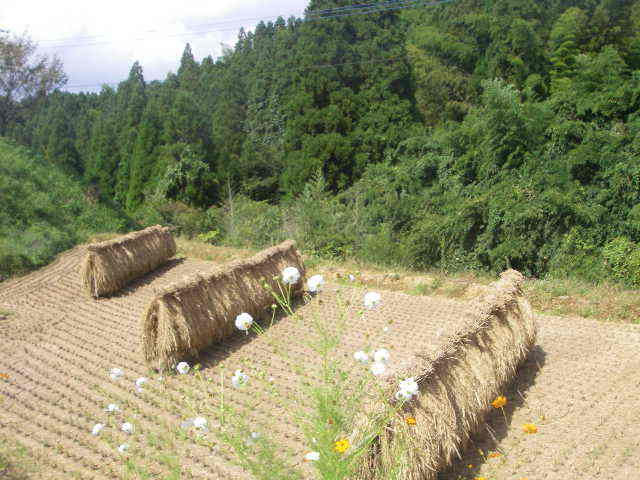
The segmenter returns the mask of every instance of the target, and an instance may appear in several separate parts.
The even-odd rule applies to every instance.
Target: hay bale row
[[[200,351],[232,334],[235,328],[235,317],[245,311],[258,319],[275,301],[273,295],[265,283],[273,290],[279,291],[277,280],[285,267],[294,266],[301,272],[301,278],[292,288],[292,294],[301,294],[304,281],[304,265],[293,241],[286,241],[279,245],[265,250],[248,259],[232,263],[214,271],[195,275],[160,291],[153,300],[142,317],[142,344],[144,357],[148,363],[166,367],[187,356],[196,356]]]
[[[84,290],[91,296],[95,298],[116,292],[124,287],[130,282],[154,270],[176,254],[176,244],[169,228],[157,225],[107,241],[91,244],[86,247],[87,254],[81,267],[82,282]]]
[[[359,479],[399,478],[411,480],[436,480],[438,472],[449,466],[456,456],[460,456],[471,435],[480,428],[488,412],[493,408],[490,404],[514,378],[518,367],[525,359],[535,343],[536,330],[532,309],[522,293],[523,276],[518,271],[510,270],[503,273],[484,297],[473,303],[469,311],[469,319],[460,330],[433,354],[416,355],[410,365],[386,380],[390,399],[397,390],[398,380],[413,376],[420,387],[420,394],[404,405],[400,411],[373,441],[359,472]],[[359,419],[353,433],[354,442],[361,442],[373,419],[382,420],[384,407],[379,404],[367,406],[368,415]],[[415,425],[408,425],[406,419],[409,415],[417,420]]]

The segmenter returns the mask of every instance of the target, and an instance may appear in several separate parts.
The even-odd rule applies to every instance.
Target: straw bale
[[[81,267],[82,282],[85,291],[91,296],[95,298],[113,293],[121,289],[133,280],[142,276],[155,269],[175,255],[176,251],[176,244],[169,228],[157,225],[138,231],[132,232],[123,236],[107,241],[91,244],[86,247],[87,252]]]
[[[289,240],[263,251],[248,259],[234,262],[211,272],[201,272],[165,288],[158,292],[142,316],[142,344],[145,361],[167,368],[184,357],[197,355],[200,351],[232,334],[235,329],[235,317],[245,311],[257,319],[276,302],[272,293],[264,284],[279,293],[278,278],[281,284],[281,271],[288,266],[296,267],[301,273],[300,281],[290,287],[292,296],[301,294],[304,282],[304,265],[293,241]]]
[[[392,398],[398,388],[398,381],[413,376],[420,388],[420,394],[402,407],[376,438],[367,438],[372,442],[358,474],[359,479],[399,478],[411,480],[436,480],[438,472],[450,465],[455,457],[459,457],[471,435],[478,431],[491,408],[490,404],[515,377],[517,369],[535,344],[536,330],[532,309],[522,293],[523,276],[514,269],[502,273],[500,278],[484,296],[472,303],[467,313],[468,318],[460,329],[432,354],[418,353],[407,365],[385,379],[388,398]],[[359,417],[352,433],[353,442],[357,444],[365,440],[364,432],[370,431],[372,424],[384,418],[384,406],[380,402],[365,406],[366,415]],[[416,425],[407,425],[406,416],[416,418]]]

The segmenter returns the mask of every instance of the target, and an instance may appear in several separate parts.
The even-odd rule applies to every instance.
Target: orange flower
[[[407,417],[406,419],[406,423],[409,425],[416,425],[417,422],[416,421],[415,417]]]
[[[504,407],[506,405],[507,401],[506,397],[502,396],[498,396],[491,404],[496,409]]]
[[[498,452],[490,452],[487,457],[490,458],[496,458],[502,455]]]
[[[475,477],[474,480],[487,480],[486,477]]]
[[[334,450],[339,453],[343,453],[350,447],[350,443],[348,439],[341,439],[343,440],[336,441],[334,445]]]
[[[538,432],[538,430],[537,426],[533,424],[528,423],[523,425],[523,429],[525,433],[529,434],[533,434]]]

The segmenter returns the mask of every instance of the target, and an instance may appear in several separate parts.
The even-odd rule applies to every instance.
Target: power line
[[[418,0],[413,0],[409,2],[400,2],[403,3],[410,3],[407,5],[397,6],[385,8],[366,10],[368,11],[359,11],[342,14],[339,14],[308,19],[311,20],[320,20],[343,17],[368,14],[373,13],[384,13],[384,12],[416,7],[421,6],[434,6],[439,4],[448,3],[455,0],[438,0],[434,1]],[[392,3],[398,3],[397,1]]]
[[[454,0],[406,0],[404,1],[391,1],[372,4],[362,4],[312,12],[308,12],[305,21],[315,21],[359,15],[366,15],[376,13],[380,13],[421,6],[434,6],[439,4],[448,3]],[[101,42],[70,44],[53,45],[40,47],[43,48],[70,48],[103,45],[122,42],[141,41],[145,41],[153,38],[140,37],[135,39],[112,40]],[[233,27],[226,29],[219,29],[205,30],[197,32],[187,32],[163,36],[167,38],[198,36],[204,35],[210,33],[232,31],[239,27]],[[264,21],[265,17],[260,19],[254,19]],[[98,38],[101,36],[97,36],[93,38]],[[280,16],[272,18],[280,18]]]
[[[279,15],[272,17],[257,17],[249,18],[229,19],[211,23],[191,25],[185,26],[188,28],[200,28],[216,26],[223,26],[230,23],[237,22],[248,22],[273,19],[278,19],[284,15]],[[70,41],[87,40],[102,38],[107,36],[107,34],[100,34],[102,35],[97,35],[78,37],[69,37],[45,40],[39,40],[38,43],[49,43]],[[162,33],[157,30],[153,29],[140,32],[143,33]],[[290,13],[288,17],[294,16],[294,13]],[[233,28],[238,28],[234,26]]]
[[[424,0],[390,0],[390,1],[367,4],[356,4],[321,10],[315,10],[307,12],[307,16],[321,15],[328,14],[328,15],[335,14],[347,11],[362,10],[368,10],[391,7],[424,2]]]
[[[138,37],[140,38],[103,41],[88,43],[86,43],[44,46],[40,48],[48,48],[52,49],[61,48],[71,48],[92,46],[107,45],[117,43],[137,41],[141,41],[158,40],[160,37]],[[221,32],[234,31],[238,30],[238,26],[226,29],[221,29],[198,32],[186,32],[178,34],[164,35],[160,38],[170,38],[181,37],[198,36],[214,32]]]
[[[309,20],[314,16],[323,16],[323,18],[333,13],[338,13],[346,11],[386,7],[393,6],[398,6],[408,4],[424,3],[426,0],[394,0],[384,2],[368,4],[357,4],[327,9],[310,11],[305,14]],[[234,19],[229,19],[211,23],[192,25],[188,25],[187,28],[199,28],[216,26],[220,26],[234,22],[261,21],[284,18],[284,15],[280,14],[279,15],[270,17],[258,17]],[[100,38],[107,36],[105,33],[101,35],[95,35],[79,37],[67,37],[55,39],[38,40],[38,43],[50,43],[70,41],[89,40]],[[154,29],[143,31],[142,33],[161,33]],[[294,13],[289,13],[288,18],[295,15]]]

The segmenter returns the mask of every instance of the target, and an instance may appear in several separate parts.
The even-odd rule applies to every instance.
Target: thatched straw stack
[[[417,355],[407,366],[386,379],[389,398],[398,390],[398,381],[413,376],[420,388],[420,394],[405,404],[373,441],[359,473],[360,479],[399,478],[410,480],[435,480],[438,472],[450,465],[455,455],[459,457],[470,436],[481,427],[486,415],[492,408],[491,403],[514,378],[518,367],[525,359],[535,343],[536,329],[531,307],[522,294],[523,277],[518,271],[510,270],[503,273],[485,296],[474,303],[470,309],[468,322],[441,347],[432,354]],[[385,408],[379,403],[367,406],[368,415],[358,419],[352,440],[357,444],[365,439],[364,432],[371,431],[372,421],[380,422]],[[415,417],[416,425],[407,425],[406,416]]]
[[[84,289],[91,296],[95,298],[116,292],[133,280],[155,269],[175,255],[176,251],[176,245],[169,228],[156,225],[140,231],[133,232],[111,240],[87,245],[87,254],[81,267],[81,271]]]
[[[258,319],[275,301],[271,290],[279,292],[278,279],[282,285],[281,273],[284,268],[291,266],[297,268],[301,274],[300,280],[290,288],[293,295],[301,294],[304,281],[304,265],[293,241],[286,241],[279,245],[265,250],[246,260],[236,262],[209,273],[201,273],[166,288],[159,292],[148,307],[142,318],[142,342],[144,357],[148,363],[156,363],[162,367],[170,366],[181,358],[197,355],[199,351],[229,336],[235,331],[235,317],[244,311]]]

